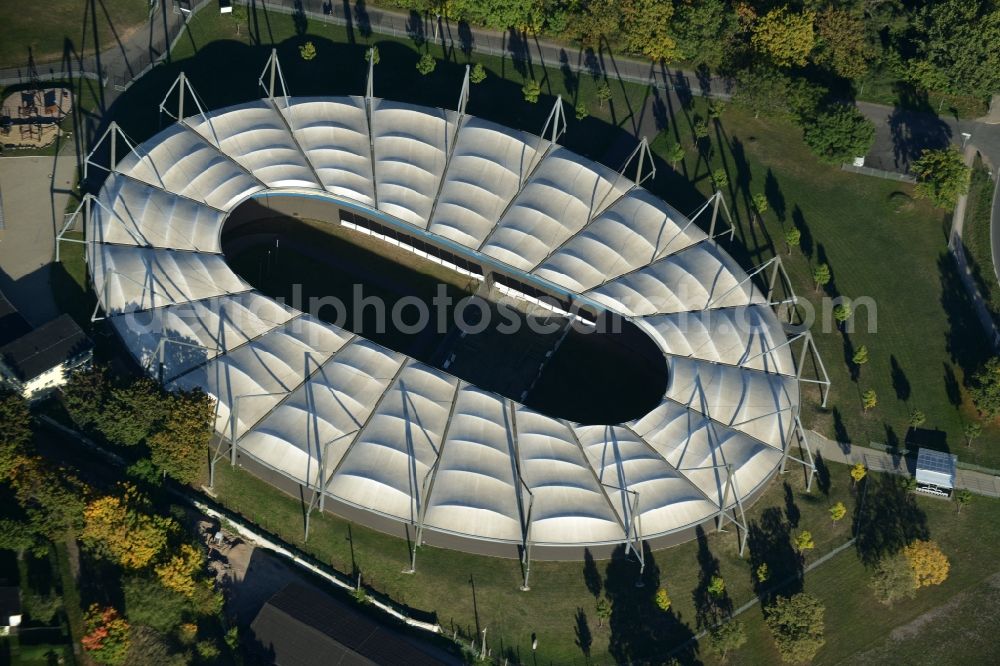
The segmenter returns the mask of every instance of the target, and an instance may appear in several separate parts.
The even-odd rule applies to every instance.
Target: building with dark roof
[[[0,293],[0,346],[3,346],[29,332],[31,328],[28,322],[5,296],[1,291]]]
[[[312,587],[293,582],[281,589],[262,607],[250,627],[257,643],[254,663],[272,663],[281,666],[327,666],[334,663],[343,666],[368,666],[385,664],[415,666],[438,666],[442,664],[461,663],[458,659],[449,659],[447,654],[432,655],[429,650],[390,627],[378,622],[348,605],[340,602]]]
[[[64,384],[70,372],[91,362],[93,353],[93,343],[69,315],[64,314],[0,346],[0,381],[8,388],[20,393],[29,399],[41,397],[53,389]]]

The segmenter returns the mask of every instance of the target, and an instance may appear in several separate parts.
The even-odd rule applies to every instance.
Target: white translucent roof
[[[111,174],[95,205],[86,232],[88,239],[98,239],[102,242],[208,252],[220,252],[219,233],[226,216],[222,211],[120,174]]]
[[[563,148],[558,148],[550,153],[533,174],[485,242],[481,251],[521,270],[530,271],[547,257],[549,253],[582,228],[595,216],[625,193],[634,184],[610,169],[579,156]]]
[[[435,201],[455,132],[457,120],[454,112],[377,99],[372,105],[371,124],[375,177],[379,209],[417,226],[426,227]]]
[[[646,316],[654,314],[700,310],[767,302],[763,296],[736,262],[715,243],[702,242],[604,284],[585,294],[613,310],[634,316]]]
[[[118,170],[142,181],[180,195],[198,200],[218,209],[227,210],[251,194],[267,188],[233,160],[182,123],[176,123],[142,144],[139,151],[130,154],[119,163]]]
[[[204,117],[194,116],[184,120],[193,129],[269,187],[316,187],[318,182],[309,165],[306,155],[297,147],[285,122],[269,101],[259,100],[207,113]]]
[[[364,99],[359,97],[342,97],[338,98],[282,98],[275,103],[284,115],[298,144],[307,156],[326,190],[335,195],[353,199],[367,205],[374,205],[374,190],[370,141]]]
[[[547,141],[523,132],[517,132],[478,118],[466,117],[457,138],[455,151],[450,160],[448,172],[434,211],[434,216],[428,229],[432,232],[470,247],[478,247],[494,227],[504,211],[521,189],[524,183],[551,144]]]
[[[375,515],[470,539],[563,546],[611,544],[666,535],[703,523],[759,488],[775,473],[788,444],[799,399],[795,365],[781,324],[743,268],[683,215],[618,173],[528,133],[455,112],[358,97],[266,99],[187,118],[157,134],[120,162],[103,187],[87,225],[89,265],[95,292],[117,333],[139,364],[174,388],[201,388],[217,401],[216,429],[245,455],[310,488]],[[657,408],[629,423],[585,426],[543,414],[285,306],[251,288],[230,269],[220,253],[219,236],[227,215],[250,195],[286,191],[343,202],[452,251],[463,246],[470,261],[502,266],[512,276],[583,296],[633,320],[656,343],[666,358],[667,388]]]

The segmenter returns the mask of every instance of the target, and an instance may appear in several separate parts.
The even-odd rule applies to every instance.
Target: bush
[[[916,588],[941,584],[947,579],[950,569],[950,563],[947,557],[933,541],[918,540],[903,548],[903,554],[913,571],[915,579]]]
[[[668,611],[671,606],[671,601],[668,592],[664,587],[660,587],[657,591],[655,597],[655,601],[658,608],[663,611]]]
[[[962,155],[957,149],[947,148],[938,150],[924,149],[920,158],[912,163],[911,170],[918,180],[915,189],[917,195],[929,199],[935,206],[945,209],[952,209],[960,196],[967,193],[970,185],[971,169],[965,165]]]
[[[521,89],[525,100],[530,103],[537,103],[541,92],[540,84],[534,80],[528,80]]]
[[[993,357],[982,368],[973,375],[969,388],[971,396],[979,412],[991,418],[1000,415],[1000,357]]]
[[[416,68],[419,73],[426,76],[433,72],[436,67],[436,60],[428,53],[426,53],[421,56],[416,65]]]
[[[816,597],[807,593],[800,593],[790,597],[779,597],[765,612],[765,620],[772,633],[779,652],[785,662],[806,662],[812,659],[825,642],[824,635],[824,623],[825,607]]]
[[[483,82],[487,77],[485,69],[481,63],[476,63],[472,68],[470,72],[470,82],[476,84]]]
[[[916,590],[916,581],[913,570],[904,556],[898,554],[881,559],[875,566],[870,583],[872,591],[879,602],[885,605],[890,606],[901,599],[914,597]]]
[[[839,164],[850,161],[855,157],[866,155],[874,142],[875,126],[856,107],[844,104],[837,104],[821,112],[803,126],[803,134],[805,142],[816,156],[823,162],[831,164]]]

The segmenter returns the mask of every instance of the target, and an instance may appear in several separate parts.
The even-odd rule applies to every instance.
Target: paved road
[[[53,157],[0,157],[0,189],[3,193],[4,214],[6,228],[0,231],[0,288],[31,324],[37,327],[60,314],[51,295],[50,282],[56,227],[61,223],[75,179],[76,161],[73,155]]]
[[[810,446],[814,455],[821,454],[824,462],[834,462],[852,465],[860,461],[869,469],[877,471],[909,476],[913,476],[915,468],[915,460],[911,457],[903,456],[847,443],[835,442],[813,431],[806,431]],[[970,470],[958,469],[956,473],[956,487],[969,490],[977,494],[993,497],[1000,497],[1000,477]]]

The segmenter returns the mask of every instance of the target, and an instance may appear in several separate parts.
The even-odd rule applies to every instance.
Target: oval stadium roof
[[[790,438],[800,398],[794,363],[780,322],[745,271],[690,220],[621,174],[534,135],[456,112],[362,97],[288,98],[259,100],[183,119],[149,139],[120,162],[103,185],[88,223],[88,262],[99,303],[133,357],[152,373],[161,359],[167,387],[202,388],[218,402],[217,432],[238,443],[238,451],[299,484],[317,488],[375,522],[388,518],[464,539],[557,547],[624,543],[682,532],[713,518],[736,502],[724,467],[732,465],[735,492],[753,495],[777,471]],[[657,408],[629,423],[584,426],[551,417],[274,301],[233,273],[221,254],[220,233],[228,214],[240,203],[270,192],[329,198],[445,244],[630,318],[654,340],[667,359],[668,386]]]

